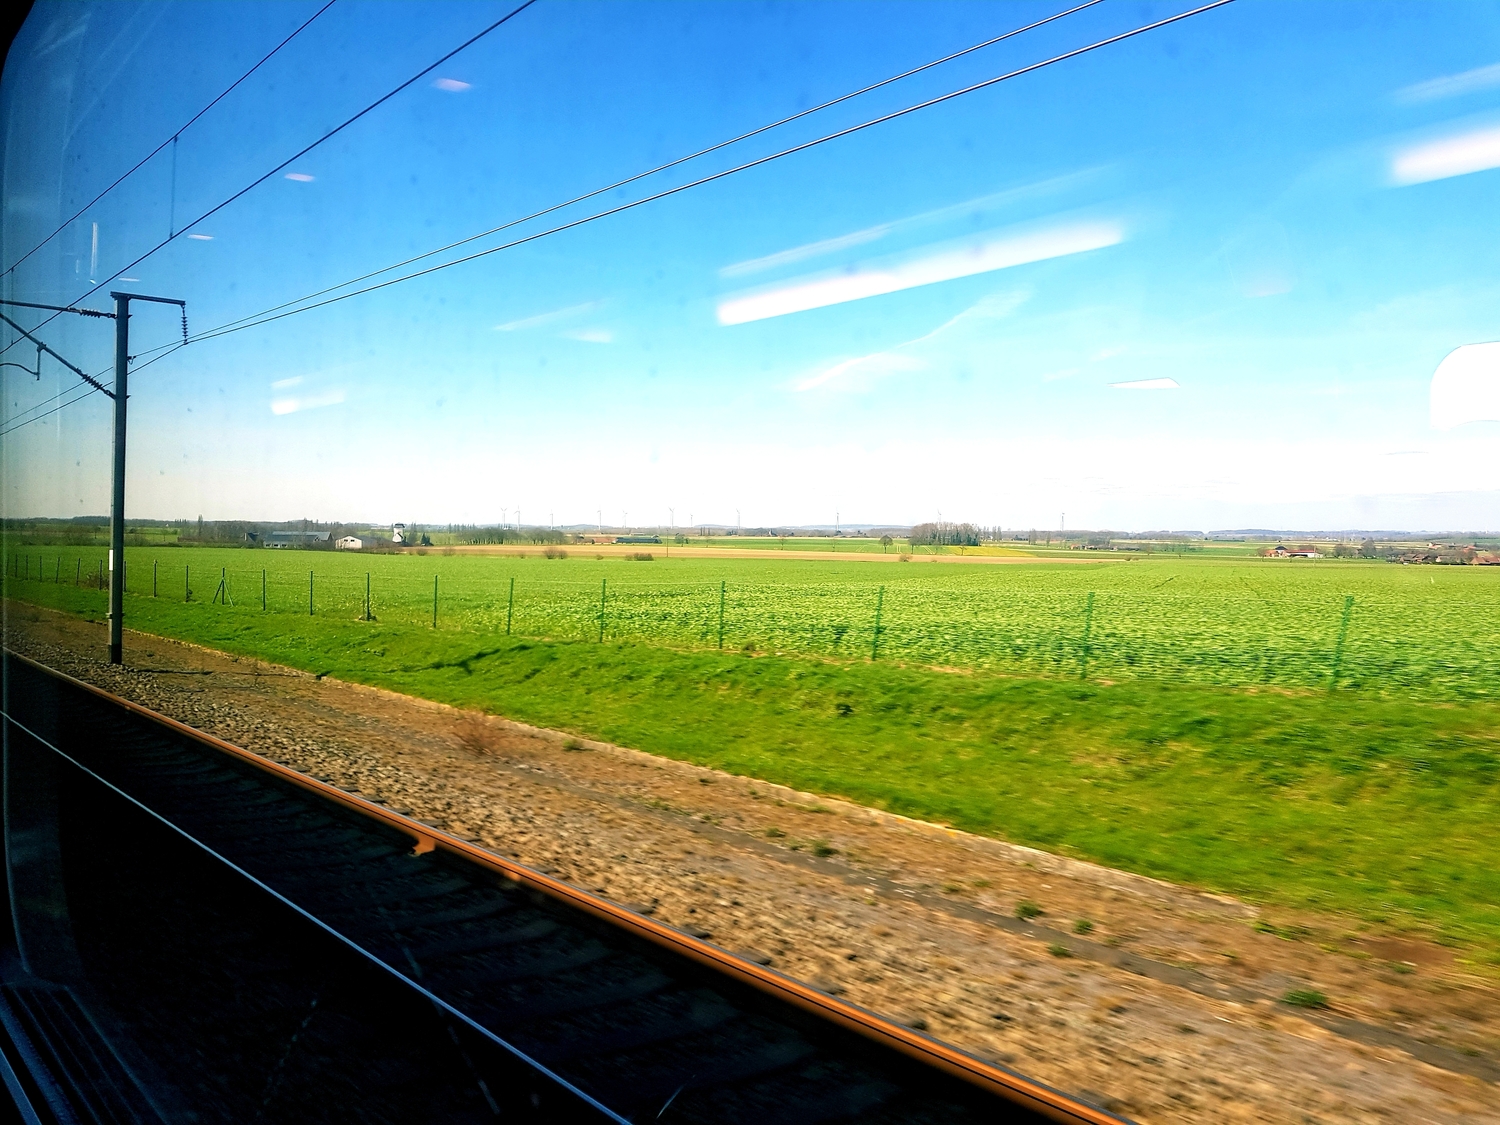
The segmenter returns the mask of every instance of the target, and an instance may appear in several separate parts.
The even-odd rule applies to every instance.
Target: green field
[[[1364,923],[1425,931],[1462,946],[1475,965],[1500,966],[1500,569],[1357,562],[1158,557],[1084,565],[950,565],[744,559],[601,560],[573,547],[568,559],[146,548],[128,551],[130,627],[591,735],[1276,905],[1343,911]],[[98,554],[33,547],[6,562],[9,595],[99,618]],[[375,621],[363,621],[367,572]],[[438,580],[438,627],[432,628],[433,580]],[[232,604],[214,602],[223,576]],[[723,590],[724,649],[717,643]],[[183,601],[187,567],[194,600]]]

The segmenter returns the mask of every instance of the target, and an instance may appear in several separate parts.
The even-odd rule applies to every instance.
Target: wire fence
[[[129,597],[181,603],[195,611],[273,617],[279,630],[296,617],[489,635],[656,644],[684,648],[887,661],[945,668],[1111,681],[1127,679],[1290,688],[1354,688],[1442,699],[1500,696],[1500,574],[1466,572],[1425,583],[1403,568],[1372,568],[1286,581],[1279,572],[1258,583],[1212,567],[1151,582],[1172,567],[1034,568],[886,567],[849,570],[819,581],[815,564],[760,563],[710,576],[692,564],[669,569],[619,561],[556,564],[539,560],[361,559],[303,552],[256,567],[258,552],[218,552],[242,565],[213,565],[179,550],[130,554]],[[20,551],[7,557],[6,580],[21,597],[29,584],[67,585],[103,598],[110,575],[102,554]]]

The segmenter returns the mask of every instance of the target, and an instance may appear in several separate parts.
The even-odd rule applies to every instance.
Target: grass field
[[[1369,923],[1423,930],[1464,947],[1474,964],[1500,966],[1500,661],[1500,572],[1470,567],[1404,567],[1383,563],[1154,558],[1092,565],[913,566],[762,559],[622,559],[338,554],[179,548],[130,550],[130,627],[607,739],[1272,904],[1345,911]],[[99,560],[38,548],[6,579],[11,596],[99,618],[105,595],[86,585]],[[376,621],[362,621],[367,571]],[[213,602],[222,574],[234,605]],[[433,578],[438,582],[438,628],[431,628]],[[725,649],[717,648],[721,583]],[[184,602],[184,567],[190,568],[193,601]]]

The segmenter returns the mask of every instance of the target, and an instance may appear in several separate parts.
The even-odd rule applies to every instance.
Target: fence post
[[[185,564],[184,572],[185,570],[184,584],[185,596],[184,600],[186,604],[191,600],[190,577],[190,566]]]
[[[75,579],[75,588],[81,584],[81,556],[76,560]]]
[[[1094,592],[1090,591],[1087,596],[1085,611],[1085,625],[1082,643],[1082,656],[1080,676],[1080,680],[1086,680],[1088,662],[1090,654],[1090,641],[1092,614],[1094,602]]]
[[[267,606],[266,587],[266,569],[263,567],[262,578],[262,606],[263,612],[266,611]]]
[[[433,610],[432,627],[436,630],[438,621],[438,576],[435,573],[433,587]]]
[[[602,643],[605,626],[605,605],[607,579],[601,579],[601,596],[599,614],[599,633],[598,635],[599,643]]]
[[[313,572],[310,568],[309,575],[309,614],[311,617],[314,613],[313,588]]]
[[[510,579],[507,612],[507,616],[506,635],[510,635],[512,628],[512,622],[515,579],[513,575]]]
[[[61,556],[58,556],[55,571],[55,584],[60,584],[60,572]]]
[[[878,647],[881,631],[880,623],[883,606],[883,597],[884,587],[880,586],[878,593],[872,641],[872,653],[871,658],[874,662],[878,657]]]
[[[725,616],[725,603],[726,581],[721,580],[721,594],[719,608],[718,639],[718,647],[721,651],[723,647]]]
[[[368,622],[371,618],[371,577],[370,572],[367,572],[365,611],[365,620]]]
[[[153,560],[153,598],[158,597],[158,582],[159,560]]]
[[[1342,655],[1354,602],[1354,595],[1346,595],[1339,632],[1337,640],[1329,688],[1330,694],[1336,689],[1341,666]]]

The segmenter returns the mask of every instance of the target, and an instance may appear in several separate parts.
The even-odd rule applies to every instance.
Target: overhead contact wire
[[[778,160],[1044,68],[1230,4],[1235,0],[1213,0],[1213,2],[1118,34],[1006,73],[915,104],[674,187],[449,261],[327,299],[243,323],[237,322],[193,336],[192,343],[262,325],[421,277],[588,224]]]
[[[338,290],[482,239],[629,185],[713,153],[975,52],[1104,2],[1104,0],[1086,0],[1086,2],[915,67],[683,156],[497,226],[309,294],[219,326],[226,328]]]
[[[164,140],[159,145],[60,225],[40,242],[5,269],[4,273],[9,274],[40,249],[173,142],[184,132],[250,77],[331,7],[337,0],[328,0],[325,4],[235,81]]]
[[[394,88],[221,202],[188,223],[178,232],[174,233],[79,296],[71,304],[84,300],[141,263],[189,230],[226,207],[365,116],[513,18],[537,1],[524,0],[518,6]],[[42,321],[43,326],[60,313],[55,313]]]
[[[91,387],[67,401],[62,403],[45,413],[7,427],[0,430],[0,437],[3,437],[32,423],[40,421],[82,400],[100,392],[100,388]]]
[[[434,273],[559,233],[707,184],[998,84],[1227,5],[1235,0],[1213,0],[1213,2],[1149,23],[1026,66],[923,101],[779,151],[624,204],[588,215],[484,250],[318,302],[302,305],[303,298],[285,304],[297,304],[301,307],[234,321],[191,337],[189,342],[198,342],[246,330]],[[161,353],[139,366],[138,371],[186,346],[185,342],[161,347]],[[364,276],[375,276],[399,265]]]

